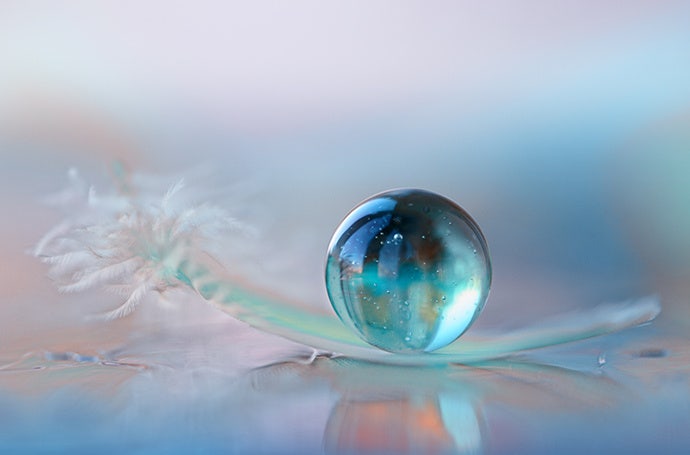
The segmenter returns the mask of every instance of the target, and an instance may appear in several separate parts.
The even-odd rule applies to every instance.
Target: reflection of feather
[[[130,179],[117,185],[120,190],[101,195],[84,184],[75,171],[70,171],[71,191],[62,192],[59,201],[75,204],[74,213],[37,243],[34,254],[51,267],[51,273],[64,282],[59,289],[64,292],[78,292],[100,287],[123,295],[124,303],[104,316],[111,318],[127,316],[151,292],[179,286],[190,287],[206,299],[216,303],[229,314],[256,327],[322,350],[383,362],[408,363],[428,363],[469,362],[505,356],[515,352],[593,337],[648,322],[660,311],[658,300],[650,298],[627,304],[597,308],[586,315],[565,318],[542,327],[472,338],[466,335],[463,340],[432,354],[395,355],[372,348],[351,333],[334,316],[316,313],[249,287],[228,276],[211,255],[219,238],[232,232],[247,232],[248,228],[220,208],[208,203],[188,203],[180,196],[187,190],[181,180],[164,192],[162,198],[132,187]]]

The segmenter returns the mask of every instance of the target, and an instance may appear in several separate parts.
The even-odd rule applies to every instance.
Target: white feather
[[[82,291],[109,283],[110,281],[129,276],[134,271],[141,267],[143,260],[138,257],[133,257],[117,263],[107,265],[97,268],[90,269],[84,272],[78,273],[75,281],[70,284],[59,287],[60,292],[69,293]]]
[[[124,303],[116,309],[109,312],[104,315],[104,318],[110,320],[120,318],[129,315],[136,307],[150,290],[154,287],[149,281],[145,281],[135,288]]]
[[[85,183],[75,170],[70,170],[70,188],[61,194],[59,201],[69,205],[72,211],[66,219],[48,232],[37,244],[32,253],[51,266],[50,273],[65,284],[58,287],[61,292],[71,293],[100,288],[127,297],[119,307],[108,313],[109,318],[121,317],[131,313],[148,293],[180,285],[180,278],[190,281],[182,267],[193,262],[190,258],[215,250],[218,239],[227,229],[242,230],[244,226],[223,209],[209,203],[193,204],[182,197],[182,192],[187,193],[184,179],[179,179],[172,185],[158,192],[153,190],[163,181],[135,176],[127,181],[139,183],[139,187],[126,186],[103,192]]]

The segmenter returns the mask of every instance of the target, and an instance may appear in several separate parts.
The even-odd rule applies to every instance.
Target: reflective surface
[[[651,326],[570,347],[544,351],[535,355],[468,366],[426,367],[400,367],[355,361],[347,358],[307,358],[308,351],[224,317],[220,320],[165,329],[140,323],[127,341],[114,347],[102,339],[108,326],[74,327],[45,335],[41,346],[68,350],[33,351],[22,356],[12,351],[0,354],[0,402],[3,406],[3,425],[0,429],[1,453],[133,453],[175,454],[200,453],[406,454],[432,453],[453,454],[548,454],[557,451],[569,453],[688,453],[688,380],[690,352],[686,338],[660,337]]]
[[[432,351],[453,342],[469,327],[483,308],[491,283],[491,266],[485,239],[478,226],[464,210],[448,199],[432,192],[414,189],[405,189],[384,192],[367,199],[350,212],[337,229],[329,246],[326,270],[326,284],[332,305],[339,317],[366,341],[383,349],[394,352]]]

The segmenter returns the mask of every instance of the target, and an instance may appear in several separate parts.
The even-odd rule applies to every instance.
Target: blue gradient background
[[[329,307],[322,282],[324,253],[333,229],[350,208],[369,195],[392,187],[421,187],[444,194],[466,208],[483,228],[492,253],[495,286],[477,328],[515,328],[541,317],[650,294],[660,295],[664,311],[655,325],[660,333],[687,341],[690,316],[690,6],[687,2],[524,2],[194,2],[3,2],[0,6],[0,207],[5,215],[0,227],[0,351],[3,357],[68,342],[82,310],[53,291],[42,267],[24,253],[59,217],[36,202],[63,184],[65,172],[72,165],[104,184],[109,163],[119,159],[135,170],[169,173],[210,166],[223,185],[238,185],[240,198],[224,201],[250,213],[264,234],[266,255],[262,264],[245,264],[248,277],[315,306]],[[96,427],[87,443],[116,438],[124,442],[112,451],[129,450],[127,433],[109,434],[109,414],[85,404],[64,411],[77,420],[61,430],[50,413],[28,411],[45,399],[62,411],[61,390],[27,393],[11,381],[3,387],[8,419],[19,422],[13,434],[0,434],[2,451],[41,453],[20,435],[47,434],[56,449],[79,453],[79,418]],[[169,407],[159,411],[161,434],[170,444],[158,443],[143,414],[132,414],[147,453],[243,451],[218,441],[221,430],[196,431]],[[687,388],[679,406],[642,422],[626,423],[630,428],[660,425],[687,410]],[[113,339],[124,336],[131,324],[153,324],[161,315],[143,310],[136,323],[115,324]],[[196,308],[167,318],[175,322],[200,313],[198,321],[217,320],[218,315]],[[571,441],[579,422],[566,429],[552,429],[553,438]],[[290,398],[296,409],[279,415],[302,414],[306,396]],[[291,446],[267,429],[263,440],[276,436],[276,448]],[[315,424],[300,441],[309,441],[320,431]],[[529,450],[549,450],[537,442]],[[149,404],[168,399],[149,396]],[[687,441],[668,447],[689,448]]]

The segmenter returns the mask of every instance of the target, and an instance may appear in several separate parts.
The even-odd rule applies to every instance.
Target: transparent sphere
[[[443,196],[419,189],[399,189],[378,194],[362,202],[350,212],[337,228],[329,245],[326,269],[326,286],[332,306],[342,321],[372,345],[391,352],[409,352],[432,351],[451,343],[467,330],[483,308],[491,283],[491,266],[486,241],[477,224],[461,207]]]

